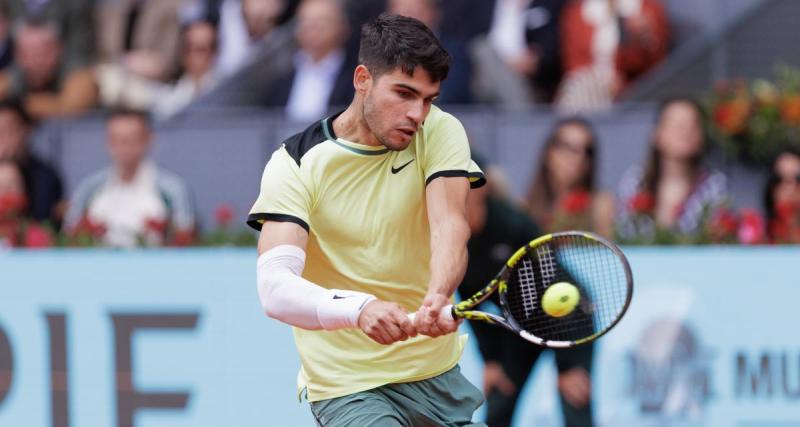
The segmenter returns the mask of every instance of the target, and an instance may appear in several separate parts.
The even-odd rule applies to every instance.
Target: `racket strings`
[[[522,258],[509,279],[508,291],[505,297],[509,313],[521,328],[545,340],[573,341],[589,337],[610,328],[624,310],[627,297],[627,275],[622,263],[614,252],[603,244],[579,235],[554,236],[549,243],[534,249]],[[560,318],[551,317],[542,310],[540,297],[549,286],[558,282],[567,282],[576,286],[580,294],[580,302],[571,314]]]
[[[522,306],[523,311],[526,318],[532,316],[536,308],[534,303],[539,299],[534,280],[533,264],[529,258],[523,258],[521,261],[522,265],[518,270],[519,285],[520,289]]]

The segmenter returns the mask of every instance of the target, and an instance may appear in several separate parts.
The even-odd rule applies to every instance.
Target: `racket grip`
[[[441,308],[440,315],[441,316],[449,316],[454,318],[452,308],[453,310],[453,304],[449,304]],[[411,322],[414,322],[416,316],[416,312],[408,314],[408,317]]]

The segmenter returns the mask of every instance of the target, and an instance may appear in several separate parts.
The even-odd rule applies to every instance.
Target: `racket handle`
[[[454,318],[452,310],[453,308],[453,304],[449,304],[441,308],[440,315],[441,316],[450,316]],[[416,316],[416,312],[408,314],[408,317],[411,322],[414,322]]]

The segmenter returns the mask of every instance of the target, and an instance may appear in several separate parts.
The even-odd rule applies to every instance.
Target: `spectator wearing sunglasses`
[[[197,20],[188,23],[181,29],[181,41],[180,45],[182,74],[175,84],[162,90],[162,96],[158,97],[153,108],[154,116],[158,119],[163,120],[173,116],[181,111],[193,101],[212,90],[216,86],[220,79],[218,72],[213,68],[217,54],[217,29],[211,22],[204,20]]]
[[[764,194],[764,205],[768,223],[768,238],[775,243],[800,243],[800,149],[793,147],[781,150],[772,165],[771,173],[766,184]]]
[[[589,122],[579,117],[570,117],[556,123],[540,152],[538,169],[534,176],[525,202],[528,214],[546,233],[574,229],[594,231],[610,237],[613,233],[614,208],[613,199],[609,194],[598,191],[595,185],[597,139],[593,128]],[[492,357],[481,349],[487,362],[484,371],[484,389],[487,396],[487,423],[492,426],[510,426],[520,393],[541,353],[541,349],[521,340],[509,338],[498,357]],[[570,349],[554,350],[555,361],[558,372],[558,389],[565,426],[593,426],[591,369],[593,357],[593,345],[589,344]]]
[[[595,184],[597,141],[594,130],[590,123],[580,117],[570,117],[556,123],[539,156],[539,165],[531,183],[526,200],[527,209],[533,220],[547,232],[575,229],[594,231],[608,238],[613,235],[614,211],[613,198],[610,194],[598,191]]]

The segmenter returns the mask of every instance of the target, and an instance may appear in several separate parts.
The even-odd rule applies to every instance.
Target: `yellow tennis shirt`
[[[433,106],[409,147],[402,151],[363,145],[337,138],[332,127],[334,116],[323,120],[287,140],[271,157],[264,170],[260,193],[248,217],[248,224],[259,230],[264,221],[289,221],[299,224],[309,231],[304,278],[322,287],[367,292],[382,300],[396,302],[412,313],[422,304],[430,277],[430,232],[426,209],[425,186],[439,176],[464,176],[476,187],[485,183],[483,173],[471,159],[466,133],[458,119]],[[417,381],[435,376],[453,367],[461,356],[464,342],[455,334],[434,338],[421,336],[387,346],[376,343],[360,330],[314,331],[292,328],[302,365],[298,379],[299,387],[306,387],[309,401],[318,401],[363,391],[389,383]]]

